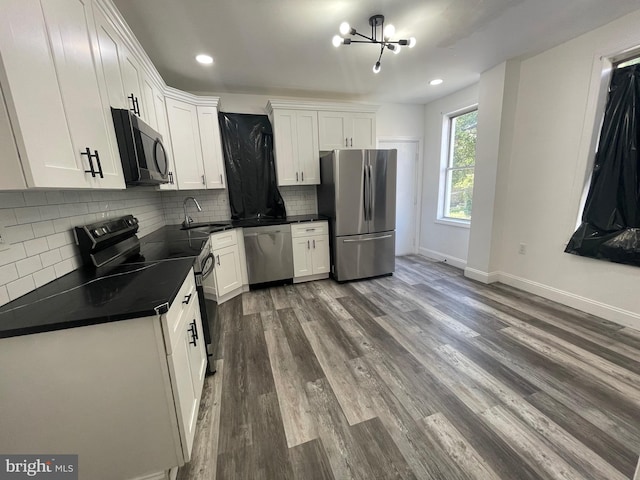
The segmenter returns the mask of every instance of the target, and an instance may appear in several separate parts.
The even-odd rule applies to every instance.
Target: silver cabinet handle
[[[378,240],[389,238],[393,237],[391,236],[393,235],[385,235],[383,236],[370,238],[355,240],[357,239],[346,239],[342,241],[345,243],[353,243]]]

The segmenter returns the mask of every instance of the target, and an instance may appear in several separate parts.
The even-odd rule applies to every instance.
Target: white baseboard
[[[419,254],[429,258],[444,262],[462,270],[466,269],[466,260],[458,258],[439,252],[421,247],[417,250]]]
[[[640,330],[640,314],[597,301],[533,281],[503,272],[499,272],[499,281],[503,283],[577,309],[634,329]]]
[[[464,268],[464,276],[486,284],[494,283],[500,280],[500,272],[489,272],[489,273],[468,267]]]

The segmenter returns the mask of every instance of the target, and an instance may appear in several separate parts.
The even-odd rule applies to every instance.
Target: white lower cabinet
[[[221,303],[242,293],[243,289],[244,279],[246,279],[246,264],[243,260],[244,254],[243,242],[237,238],[242,236],[241,230],[232,229],[217,233],[211,234],[211,245],[214,264],[213,274],[209,276],[213,281],[206,282],[204,286],[205,291],[214,292],[217,303]]]
[[[319,279],[328,277],[330,269],[330,264],[328,230],[328,222],[310,222],[292,225],[291,229],[292,235],[293,258],[294,266],[294,282],[299,282]]]
[[[1,429],[0,450],[4,454],[59,452],[78,454],[82,478],[101,480],[151,478],[153,473],[166,471],[190,461],[205,372],[206,356],[194,276],[191,270],[167,312],[159,315],[0,339],[0,378],[9,388],[0,388]]]

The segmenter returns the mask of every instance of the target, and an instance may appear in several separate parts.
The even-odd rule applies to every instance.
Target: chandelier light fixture
[[[364,35],[358,32],[346,22],[342,23],[339,28],[340,34],[333,37],[332,42],[335,47],[342,45],[349,45],[353,43],[362,43],[380,45],[380,53],[378,58],[373,67],[373,72],[378,73],[381,69],[381,58],[385,48],[390,50],[396,54],[400,52],[402,46],[414,47],[416,43],[416,39],[412,37],[395,41],[389,40],[395,35],[395,27],[391,24],[384,25],[384,15],[377,14],[370,17],[369,22],[371,29],[371,36]],[[348,38],[348,35],[359,37],[364,40]]]

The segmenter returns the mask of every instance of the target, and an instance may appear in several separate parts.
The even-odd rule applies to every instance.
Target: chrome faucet
[[[193,223],[193,219],[187,214],[187,204],[189,200],[192,200],[195,204],[199,212],[203,211],[202,210],[200,205],[196,199],[195,198],[190,196],[191,197],[186,197],[183,202],[184,214],[184,219],[182,223],[183,227],[189,227],[190,223]]]

